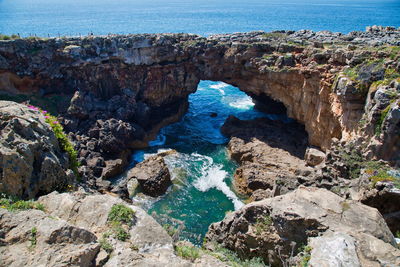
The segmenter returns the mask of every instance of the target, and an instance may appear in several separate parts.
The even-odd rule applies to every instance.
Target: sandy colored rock
[[[306,152],[305,153],[305,159],[308,165],[313,167],[320,164],[324,161],[325,157],[325,153],[317,149],[313,148],[307,148]]]
[[[56,189],[62,189],[68,185],[73,183],[75,179],[73,172],[69,168],[68,156],[59,147],[58,141],[51,128],[45,121],[44,116],[39,112],[31,109],[24,105],[8,101],[0,101],[0,191],[12,195],[25,198],[33,198],[40,192],[41,194],[50,192]]]
[[[280,248],[280,254],[287,258],[294,246],[295,250],[301,245],[307,243],[307,238],[316,237],[325,232],[343,232],[356,240],[357,252],[366,247],[359,242],[366,242],[366,236],[376,239],[393,248],[393,253],[397,254],[396,244],[393,236],[379,212],[375,209],[354,201],[346,200],[324,189],[300,187],[296,190],[281,196],[250,203],[239,210],[226,216],[224,220],[210,226],[206,237],[207,241],[215,241],[226,247],[235,251],[240,255],[247,258],[257,256],[262,258],[274,265],[281,265],[278,252]],[[357,254],[360,262],[366,254]],[[384,260],[388,261],[392,258],[383,256]],[[350,253],[349,259],[353,257],[355,253]],[[329,262],[329,257],[323,258]],[[357,262],[353,258],[351,262]]]
[[[43,212],[36,210],[30,210],[18,212],[8,212],[7,210],[0,208],[0,228],[2,229],[1,238],[2,246],[0,246],[0,266],[81,266],[79,267],[91,266],[94,259],[99,251],[100,246],[97,242],[97,237],[89,231],[72,225],[63,220],[51,217]],[[37,231],[32,238],[32,232],[34,228]]]

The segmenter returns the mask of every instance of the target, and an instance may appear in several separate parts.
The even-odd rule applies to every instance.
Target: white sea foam
[[[223,82],[219,82],[216,84],[210,85],[210,88],[215,89],[216,89],[223,95],[225,95],[225,91],[223,89],[229,86],[230,85]]]
[[[239,109],[243,110],[247,110],[253,108],[254,106],[254,104],[250,97],[246,97],[248,96],[241,98],[236,100],[229,103],[229,106]]]
[[[235,194],[224,181],[228,173],[222,169],[222,165],[214,164],[212,158],[194,153],[191,155],[198,157],[203,157],[205,160],[201,168],[201,177],[195,181],[194,186],[200,191],[204,192],[212,188],[216,188],[225,194],[233,203],[236,210],[240,208],[244,205],[237,197]]]

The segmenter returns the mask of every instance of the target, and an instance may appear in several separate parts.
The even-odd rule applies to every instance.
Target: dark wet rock
[[[138,164],[132,169],[129,172],[128,176],[128,180],[136,179],[139,183],[143,192],[148,195],[155,197],[162,195],[166,192],[169,186],[172,185],[170,172],[169,171],[167,165],[166,165],[162,156],[157,155],[153,156]]]

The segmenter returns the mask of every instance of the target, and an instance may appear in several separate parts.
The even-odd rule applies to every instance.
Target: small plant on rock
[[[6,209],[10,211],[16,211],[20,210],[37,209],[43,211],[45,209],[43,204],[30,200],[27,201],[23,200],[19,200],[18,198],[14,197],[8,196],[2,193],[1,195],[0,193],[0,208],[2,208]]]
[[[200,249],[194,246],[181,245],[177,245],[175,248],[176,252],[177,255],[186,259],[193,261],[200,257]]]
[[[30,242],[30,248],[32,248],[32,249],[36,247],[37,241],[37,228],[35,227],[34,226],[31,230],[31,235],[29,240]]]
[[[308,267],[309,265],[308,263],[311,258],[311,253],[312,247],[308,246],[302,246],[299,253],[301,256],[301,257],[299,265],[302,267]]]
[[[113,246],[108,242],[106,238],[102,237],[99,241],[101,248],[107,252],[109,254],[111,254],[113,251]]]
[[[117,223],[127,224],[128,226],[132,225],[135,214],[135,211],[134,211],[130,208],[122,204],[115,204],[111,209],[108,216],[108,221],[111,222],[119,222]]]
[[[108,215],[108,221],[111,227],[113,236],[117,239],[121,241],[125,241],[129,239],[130,235],[127,229],[128,227],[132,226],[135,214],[135,211],[134,211],[130,208],[122,204],[115,204],[111,209]],[[109,237],[112,233],[106,232],[106,233]]]
[[[254,226],[256,230],[256,234],[259,235],[264,232],[271,226],[273,222],[271,217],[269,215],[265,215],[264,217],[258,218]]]

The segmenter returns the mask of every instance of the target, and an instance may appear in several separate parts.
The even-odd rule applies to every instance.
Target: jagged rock
[[[40,88],[41,95],[68,95],[68,100],[58,104],[68,107],[68,111],[61,113],[66,130],[81,138],[77,145],[79,152],[90,150],[87,145],[95,139],[95,150],[106,160],[122,159],[119,151],[144,147],[162,126],[179,120],[186,108],[188,94],[195,92],[200,80],[219,80],[236,85],[266,107],[273,101],[280,104],[280,113],[285,112],[290,117],[305,125],[310,145],[319,147],[323,150],[330,148],[332,137],[346,140],[354,136],[365,107],[365,95],[356,91],[358,82],[339,80],[340,90],[331,91],[336,75],[345,69],[359,64],[357,79],[367,86],[372,82],[383,77],[384,70],[398,68],[397,59],[378,62],[374,59],[389,59],[391,51],[375,53],[366,48],[373,44],[399,45],[400,32],[376,29],[365,32],[354,32],[342,34],[326,31],[316,32],[305,30],[295,32],[287,31],[272,33],[258,32],[216,35],[205,37],[188,34],[147,34],[76,38],[41,40],[20,40],[0,42],[0,64],[3,68],[0,77],[0,90],[14,94],[37,94]],[[376,146],[377,155],[395,162],[399,147],[398,143],[389,142],[392,150],[382,146]],[[102,166],[84,169],[84,173],[90,181],[102,177]],[[40,45],[40,49],[36,57],[26,57]],[[391,140],[393,134],[381,136],[382,141]],[[367,131],[369,137],[374,135]]]
[[[306,152],[305,153],[305,159],[308,165],[313,167],[323,162],[325,158],[325,153],[317,149],[313,148],[307,148]]]
[[[170,173],[167,166],[164,161],[163,157],[158,155],[151,157],[140,163],[130,170],[128,176],[128,180],[136,179],[139,183],[144,193],[154,197],[159,196],[165,193],[170,185],[172,185]]]
[[[51,128],[45,121],[44,116],[39,111],[33,110],[24,105],[13,102],[5,101],[0,101],[0,187],[0,191],[8,194],[26,198],[34,198],[38,193],[42,194],[50,192],[56,189],[62,189],[69,184],[73,183],[75,179],[73,172],[69,168],[68,155],[61,150],[59,146],[58,141]]]
[[[42,211],[32,210],[17,212],[8,212],[7,210],[0,208],[0,222],[2,245],[0,248],[0,266],[91,266],[100,248],[96,236],[92,233],[82,228],[79,228],[57,218],[50,217]]]
[[[44,204],[47,213],[53,216],[67,221],[75,225],[89,230],[95,234],[100,238],[104,238],[103,233],[110,231],[110,226],[107,222],[109,213],[112,207],[117,204],[123,204],[135,211],[134,220],[128,230],[129,235],[129,239],[124,242],[113,238],[107,238],[108,242],[112,245],[114,250],[107,258],[102,251],[97,256],[96,261],[104,263],[104,266],[110,267],[119,266],[141,266],[145,267],[150,266],[186,267],[197,266],[227,266],[215,258],[204,255],[193,263],[179,257],[174,254],[173,241],[161,225],[160,225],[149,215],[145,211],[138,207],[130,205],[118,198],[108,195],[88,195],[84,192],[66,193],[61,194],[54,192],[39,199],[40,203]]]
[[[228,149],[230,156],[242,165],[234,173],[234,184],[237,191],[242,194],[249,196],[255,191],[259,189],[264,190],[271,190],[271,194],[274,196],[285,193],[299,187],[298,177],[304,180],[312,180],[314,170],[306,167],[306,163],[303,158],[307,143],[306,134],[298,124],[294,123],[285,123],[278,121],[273,121],[265,118],[246,121],[242,121],[232,116],[230,116],[225,122],[221,129],[222,133],[230,138],[228,145]],[[256,199],[266,194],[259,194],[251,198]]]
[[[296,190],[281,196],[250,203],[234,213],[228,214],[223,221],[211,225],[206,236],[207,241],[215,241],[226,247],[235,251],[245,258],[258,256],[263,258],[271,264],[277,266],[281,264],[280,257],[287,259],[293,250],[306,243],[309,237],[316,237],[325,232],[342,232],[354,238],[357,245],[357,251],[362,251],[363,247],[359,242],[367,242],[367,237],[374,238],[391,247],[397,253],[395,240],[380,213],[375,209],[351,200],[346,200],[324,189],[300,187]],[[365,254],[358,255],[360,261],[364,258]],[[386,260],[390,258],[382,257]]]

